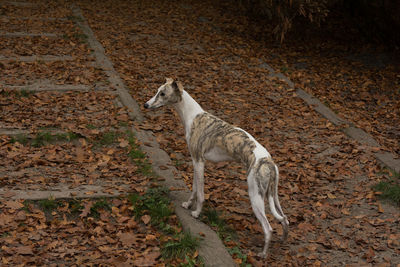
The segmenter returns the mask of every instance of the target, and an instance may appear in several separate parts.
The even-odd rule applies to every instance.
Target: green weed
[[[289,72],[287,71],[289,70],[286,66],[282,66],[284,67],[281,67],[280,71],[283,73]]]
[[[19,91],[15,91],[16,98],[17,97],[21,98],[24,97],[26,98],[29,97],[34,94],[34,92],[26,90],[27,89],[23,89]]]
[[[7,90],[0,90],[0,95],[4,96],[5,97],[9,97],[11,95],[11,91]]]
[[[220,238],[227,241],[236,238],[235,232],[234,231],[230,226],[226,224],[225,220],[221,217],[217,210],[208,206],[205,206],[202,213],[202,220],[206,223],[217,229],[217,232]]]
[[[69,211],[72,214],[79,214],[81,213],[83,208],[84,208],[81,202],[81,201],[74,199],[70,199],[69,201],[68,199]]]
[[[125,128],[129,126],[129,123],[124,121],[119,121],[118,124],[120,127]]]
[[[93,129],[91,130],[96,129],[96,126],[95,126],[91,124],[87,124],[86,127],[88,129]]]
[[[117,138],[122,134],[115,131],[109,131],[111,132],[106,132],[102,134],[101,135],[96,141],[96,143],[100,146],[108,146],[114,144],[117,140]]]
[[[87,43],[88,37],[86,34],[80,33],[74,33],[73,36],[74,38],[79,40],[82,43]]]
[[[128,136],[128,140],[130,148],[129,152],[129,156],[134,162],[137,167],[138,165],[138,170],[142,175],[151,177],[155,177],[156,175],[153,170],[151,165],[147,159],[145,153],[141,151],[136,142],[136,139],[134,135],[131,131],[126,132]]]
[[[100,214],[99,210],[104,210],[111,211],[111,206],[107,199],[103,198],[98,200],[97,200],[90,209],[89,217],[90,216],[97,218],[101,215]]]
[[[217,234],[222,240],[227,241],[236,240],[237,238],[235,231],[230,227],[220,215],[216,209],[207,206],[203,209],[202,216],[202,220],[206,223],[217,229]],[[231,255],[236,255],[237,258],[241,259],[240,267],[247,267],[252,265],[247,262],[247,255],[243,254],[238,246],[227,249]]]
[[[160,187],[148,189],[144,195],[135,194],[131,194],[128,198],[132,204],[133,208],[133,215],[138,219],[142,216],[147,214],[151,218],[150,223],[159,229],[162,233],[170,236],[172,235],[174,240],[161,244],[161,253],[164,259],[186,258],[185,262],[178,266],[198,266],[202,264],[196,262],[196,259],[193,259],[189,256],[192,255],[199,245],[200,241],[189,233],[184,233],[176,229],[169,224],[169,220],[173,212],[167,194],[168,193],[167,189]]]
[[[10,141],[11,143],[15,143],[17,142],[23,145],[26,145],[28,143],[28,139],[27,135],[23,134],[17,134],[17,135],[12,137]]]
[[[184,166],[184,161],[178,160],[179,159],[174,159],[173,162],[176,168],[178,168],[182,166],[183,164]]]
[[[39,200],[37,203],[42,210],[47,211],[52,211],[58,207],[59,205],[59,203],[55,200],[51,198],[47,199]]]
[[[23,209],[26,213],[30,213],[30,207],[31,201],[27,200],[26,199],[23,203],[24,207],[21,208],[22,211]]]
[[[82,18],[75,16],[71,15],[66,17],[67,19],[72,21],[75,22],[82,22],[83,21]]]
[[[385,170],[381,173],[384,174],[389,173],[390,177],[388,181],[382,181],[373,187],[374,190],[377,191],[381,192],[380,198],[385,199],[386,199],[390,201],[399,206],[400,206],[400,174],[394,171],[390,170]]]
[[[248,263],[247,262],[247,255],[243,254],[238,246],[236,246],[232,248],[228,248],[228,252],[232,255],[236,255],[236,257],[242,260],[241,264],[238,266],[243,267],[252,267],[252,265]]]
[[[191,258],[186,255],[185,257],[185,261],[186,262],[180,263],[179,267],[190,267],[201,266],[205,266],[204,264],[204,260],[199,256],[198,255],[197,259]]]
[[[31,145],[34,147],[40,147],[44,145],[46,143],[48,143],[54,140],[53,136],[48,132],[41,132],[36,135],[36,136],[32,141]]]
[[[156,226],[160,226],[160,228],[165,228],[165,224],[167,220],[172,214],[172,210],[170,206],[169,200],[167,196],[167,189],[159,187],[157,188],[152,188],[147,190],[146,194],[142,196],[137,194],[133,194],[128,197],[134,208],[133,212],[136,218],[139,218],[145,214],[149,214],[151,218],[151,224]]]
[[[169,241],[163,245],[162,249],[161,250],[162,257],[166,259],[171,258],[184,258],[185,255],[192,255],[198,247],[200,242],[199,239],[193,236],[190,233],[186,232],[183,234],[179,235],[178,239],[177,240]]]
[[[10,232],[6,232],[2,233],[0,237],[2,238],[6,238],[6,237],[10,236]]]

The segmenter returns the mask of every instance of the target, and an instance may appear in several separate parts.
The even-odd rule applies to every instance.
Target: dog
[[[272,229],[265,214],[264,198],[267,196],[271,213],[283,225],[283,241],[287,238],[289,223],[281,208],[277,194],[279,177],[278,167],[273,161],[269,152],[248,133],[242,129],[232,125],[203,110],[199,104],[184,90],[182,83],[170,78],[166,78],[166,83],[159,87],[156,95],[144,104],[145,109],[153,109],[168,105],[174,107],[181,119],[184,127],[186,139],[193,163],[194,173],[192,191],[188,201],[182,203],[183,208],[190,209],[196,199],[196,208],[190,214],[196,218],[200,215],[204,201],[204,168],[206,159],[213,162],[228,161],[238,161],[244,163],[247,169],[248,192],[254,214],[261,224],[265,238],[263,250],[258,255],[265,259],[272,234]]]

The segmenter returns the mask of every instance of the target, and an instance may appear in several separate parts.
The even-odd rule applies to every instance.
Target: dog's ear
[[[183,90],[183,86],[181,82],[179,81],[174,80],[171,85],[173,85],[171,86],[175,89],[173,90],[179,91],[179,92],[182,96]]]

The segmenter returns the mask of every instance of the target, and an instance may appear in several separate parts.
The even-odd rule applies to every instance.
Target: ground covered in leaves
[[[132,130],[132,121],[108,81],[101,67],[97,65],[84,35],[75,24],[77,18],[71,17],[71,2],[35,1],[31,3],[0,2],[0,157],[2,163],[0,167],[0,266],[120,266],[191,266],[202,264],[196,251],[199,240],[184,232],[167,197],[167,190],[158,187],[156,177]],[[54,199],[52,194],[70,192],[67,199]],[[30,199],[35,192],[49,197],[34,200]],[[99,198],[98,194],[109,196]],[[17,195],[23,199],[16,200]]]
[[[373,135],[386,150],[399,154],[399,67],[391,63],[396,57],[387,58],[381,53],[373,61],[368,48],[341,46],[327,38],[322,41],[294,43],[278,46],[256,26],[244,16],[232,10],[230,1],[217,5],[212,1],[77,1],[90,25],[137,101],[142,104],[151,97],[166,77],[178,77],[192,96],[208,111],[247,130],[268,148],[280,168],[281,179],[279,192],[282,206],[291,224],[288,243],[278,243],[281,227],[272,217],[270,221],[275,231],[268,259],[264,261],[256,256],[263,243],[262,230],[252,213],[247,194],[245,171],[237,164],[207,164],[206,175],[206,196],[208,205],[202,218],[219,232],[238,264],[258,266],[350,265],[393,266],[400,263],[399,208],[378,201],[379,195],[371,188],[381,180],[394,179],[392,174],[378,165],[369,148],[354,142],[303,102],[286,84],[269,75],[267,63],[290,77],[296,85],[317,96],[339,114]],[[3,163],[0,167],[0,182],[3,201],[0,205],[0,253],[2,264],[71,265],[178,265],[185,262],[189,266],[201,264],[194,250],[196,241],[181,234],[179,223],[169,209],[169,204],[148,191],[153,186],[154,178],[144,154],[140,152],[134,134],[128,130],[132,124],[101,69],[95,62],[85,37],[77,27],[68,1],[40,1],[38,6],[16,6],[11,3],[0,4],[0,156]],[[135,126],[154,132],[163,149],[167,151],[189,187],[192,179],[192,165],[183,136],[183,129],[175,113],[167,108],[146,114],[146,122]],[[107,193],[134,192],[131,196],[110,199],[14,201],[12,190],[53,190],[61,185],[68,190],[84,185],[99,185]],[[85,90],[59,91],[60,86],[81,86]],[[35,85],[45,86],[49,91],[33,92],[28,89]],[[89,196],[99,192],[89,190],[84,193]],[[180,256],[173,253],[191,248]],[[158,218],[163,213],[167,219]]]
[[[385,149],[398,153],[398,119],[398,92],[394,90],[398,81],[395,67],[388,65],[376,75],[356,61],[350,64],[351,58],[344,60],[342,53],[332,57],[311,49],[300,61],[311,59],[299,65],[300,71],[291,70],[295,56],[303,56],[300,52],[295,52],[295,47],[279,48],[253,38],[248,33],[248,21],[225,6],[218,6],[209,1],[107,1],[96,4],[83,1],[80,5],[97,37],[114,63],[116,68],[131,89],[131,93],[138,102],[143,103],[150,98],[164,81],[164,77],[179,77],[186,89],[205,109],[226,120],[247,130],[266,146],[279,166],[281,175],[280,199],[291,223],[288,243],[282,244],[277,241],[282,228],[275,220],[270,220],[275,231],[270,255],[266,262],[270,266],[341,265],[348,264],[356,266],[365,264],[387,266],[399,264],[399,208],[380,203],[371,187],[391,174],[379,166],[369,149],[349,139],[336,127],[323,118],[303,102],[283,83],[270,76],[265,62],[272,62],[275,69],[286,73],[300,86],[320,97],[337,112],[378,138]],[[263,266],[265,262],[255,256],[262,245],[263,237],[261,229],[252,213],[248,200],[244,171],[239,165],[225,164],[209,164],[206,173],[206,196],[209,204],[223,214],[229,225],[237,231],[237,240],[226,239],[226,245],[230,247],[238,263]],[[152,130],[162,146],[171,156],[186,182],[191,187],[192,166],[183,136],[183,129],[175,113],[167,108],[146,114],[147,122],[139,127]],[[386,109],[379,104],[386,103]],[[344,78],[347,83],[339,83]]]

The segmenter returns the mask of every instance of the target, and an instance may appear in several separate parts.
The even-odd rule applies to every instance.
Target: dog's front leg
[[[201,212],[203,203],[204,203],[204,161],[196,161],[198,162],[193,161],[194,171],[194,177],[196,177],[195,181],[196,185],[196,196],[197,200],[196,205],[196,210],[192,211],[191,215],[196,218],[198,218],[198,217]]]
[[[197,192],[197,175],[195,171],[193,177],[192,191],[190,196],[187,202],[182,202],[182,207],[186,209],[192,208],[191,207],[192,205],[195,198],[196,198]]]

